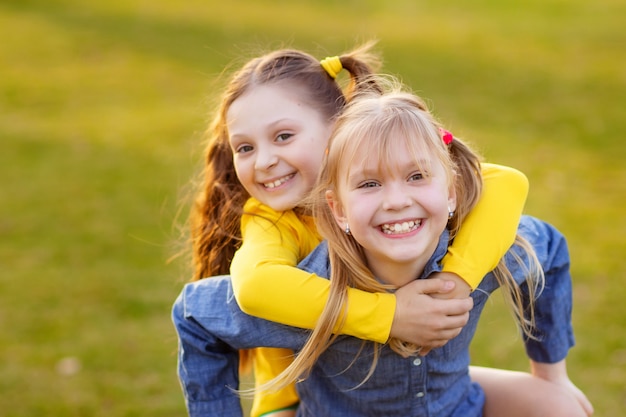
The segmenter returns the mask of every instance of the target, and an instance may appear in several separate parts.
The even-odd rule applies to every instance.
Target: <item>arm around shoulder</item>
[[[479,201],[464,221],[458,233],[443,260],[443,272],[452,272],[459,276],[469,285],[471,289],[475,289],[487,273],[493,270],[514,242],[519,222],[527,197],[529,186],[528,180],[524,174],[513,168],[492,164],[482,164],[483,190]]]

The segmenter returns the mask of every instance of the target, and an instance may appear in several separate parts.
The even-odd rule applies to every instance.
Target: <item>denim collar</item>
[[[328,254],[328,242],[324,240],[297,266],[299,268],[308,272],[313,273],[326,278],[330,278],[330,268]],[[433,254],[426,264],[424,270],[420,276],[415,278],[425,278],[432,273],[441,271],[441,261],[447,252],[449,237],[449,232],[446,228],[439,238],[438,244]]]
[[[443,258],[447,252],[449,241],[449,232],[446,228],[440,236],[438,244],[433,254],[425,266],[424,270],[419,278],[426,278],[432,273],[436,272],[440,272],[442,268],[441,262]]]

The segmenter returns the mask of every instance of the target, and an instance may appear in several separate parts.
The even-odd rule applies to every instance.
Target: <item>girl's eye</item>
[[[379,186],[379,185],[377,182],[373,181],[366,181],[359,184],[358,188],[373,188]]]
[[[236,148],[236,153],[244,153],[251,152],[253,149],[254,148],[250,145],[242,145]]]
[[[410,181],[418,181],[424,178],[423,174],[420,172],[416,172],[418,173],[413,173],[409,178]]]
[[[283,134],[278,135],[276,139],[278,142],[282,142],[287,140],[293,136],[293,134],[289,133],[281,133]]]

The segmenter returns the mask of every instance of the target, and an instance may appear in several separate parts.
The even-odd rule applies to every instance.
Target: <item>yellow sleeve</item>
[[[235,296],[242,310],[248,314],[268,320],[302,328],[313,329],[324,307],[329,294],[330,285],[328,280],[298,269],[295,266],[319,243],[319,237],[313,226],[304,223],[292,212],[273,213],[266,205],[263,211],[255,210],[250,204],[246,204],[245,210],[247,214],[242,221],[243,244],[236,253],[231,265],[232,282]],[[395,296],[389,293],[371,293],[354,289],[349,289],[346,321],[341,329],[341,333],[372,341],[383,343],[388,340],[395,312],[396,303]]]
[[[255,386],[257,390],[261,385],[266,383],[281,373],[290,364],[293,359],[293,351],[287,349],[269,348],[255,348],[253,355],[253,364],[255,379]],[[259,417],[268,413],[287,409],[296,408],[299,400],[295,387],[295,382],[278,391],[274,392],[257,392],[254,397],[250,415],[252,417]]]
[[[485,275],[496,267],[498,263],[514,242],[519,222],[528,193],[529,184],[525,175],[519,171],[508,167],[486,163],[482,165],[483,189],[482,194],[477,204],[465,220],[443,260],[443,271],[456,273],[474,289],[479,285]]]

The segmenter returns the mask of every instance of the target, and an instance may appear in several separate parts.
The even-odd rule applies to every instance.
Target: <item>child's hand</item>
[[[434,294],[443,295],[454,291],[456,283],[435,278],[417,280],[413,281],[397,290],[395,294],[397,302],[395,314],[391,329],[390,336],[412,343],[422,347],[420,354],[425,355],[433,348],[443,346],[449,340],[457,336],[469,318],[469,312],[473,306],[473,300],[469,297],[458,299],[437,299],[433,297]]]

